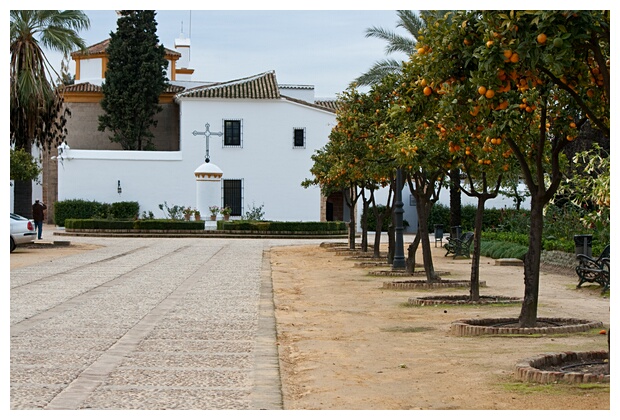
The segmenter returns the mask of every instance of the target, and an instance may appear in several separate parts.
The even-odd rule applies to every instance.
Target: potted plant
[[[211,214],[210,216],[211,220],[216,220],[217,214],[218,214],[220,210],[218,206],[211,206],[210,205],[209,210]]]
[[[199,210],[197,209],[195,209],[193,213],[194,214],[194,218],[196,221],[200,221],[201,219],[201,214]]]
[[[194,214],[194,210],[190,207],[183,207],[182,211],[186,221],[189,221],[192,214]]]
[[[220,209],[220,213],[224,216],[224,220],[229,220],[230,215],[232,210],[231,209],[230,207],[226,206]]]

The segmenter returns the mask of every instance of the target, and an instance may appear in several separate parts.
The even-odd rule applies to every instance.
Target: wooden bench
[[[473,242],[474,234],[473,232],[464,232],[460,238],[448,238],[448,243],[443,246],[447,251],[445,255],[446,256],[453,254],[453,259],[459,256],[464,256],[470,259],[470,249]]]
[[[577,287],[578,289],[585,283],[597,283],[603,288],[603,292],[609,290],[610,286],[610,245],[608,245],[597,259],[582,254],[576,255],[579,263],[575,269],[579,279]]]

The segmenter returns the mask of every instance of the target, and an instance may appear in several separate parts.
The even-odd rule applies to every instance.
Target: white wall
[[[283,100],[230,100],[208,101],[193,99],[183,99],[181,103],[181,142],[184,154],[190,153],[199,165],[204,157],[205,136],[192,136],[193,131],[204,131],[205,124],[209,123],[211,132],[224,131],[223,120],[242,118],[242,147],[223,147],[223,137],[210,136],[210,160],[223,171],[223,179],[243,179],[244,214],[254,205],[263,207],[266,219],[288,221],[320,221],[320,188],[303,189],[301,182],[310,177],[311,157],[314,152],[325,145],[332,127],[335,123],[335,114]],[[302,149],[293,147],[293,128],[306,128],[306,147]]]
[[[80,80],[76,79],[76,83],[89,82],[97,85],[101,85],[102,79],[102,58],[94,58],[90,59],[80,59]]]
[[[223,148],[223,138],[210,136],[210,162],[222,168],[224,179],[243,179],[243,215],[254,205],[263,207],[266,219],[288,221],[320,221],[320,188],[303,189],[301,182],[310,176],[311,155],[327,142],[329,133],[335,122],[335,114],[282,100],[258,100],[254,101],[189,99],[181,100],[180,152],[101,151],[72,149],[65,153],[69,157],[59,162],[59,200],[82,199],[105,202],[126,201],[139,201],[142,211],[152,211],[157,218],[165,216],[157,207],[165,201],[170,205],[196,206],[196,183],[193,171],[204,162],[205,136],[193,136],[192,131],[204,131],[205,124],[209,122],[211,132],[223,131],[223,119],[242,119],[242,147]],[[306,148],[293,149],[293,127],[306,127]],[[122,194],[117,194],[117,181],[121,180]]]

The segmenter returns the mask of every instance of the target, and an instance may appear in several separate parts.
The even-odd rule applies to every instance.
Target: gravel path
[[[270,246],[322,242],[318,240],[263,240],[174,238],[162,239],[140,238],[79,238],[102,248],[35,265],[11,270],[11,345],[10,366],[11,388],[10,409],[278,409],[282,408],[269,261]]]

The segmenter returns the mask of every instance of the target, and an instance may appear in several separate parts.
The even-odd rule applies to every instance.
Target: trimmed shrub
[[[226,221],[220,220],[217,222],[218,230],[239,230],[250,231],[273,232],[314,232],[318,233],[323,232],[346,232],[347,227],[345,222],[338,221],[326,222],[293,222],[271,221],[250,221],[244,220],[236,221]]]
[[[109,212],[111,216],[115,219],[127,219],[129,220],[138,219],[140,207],[138,202],[134,201],[129,201],[127,202],[116,202],[111,204]]]
[[[126,221],[103,219],[65,219],[65,227],[68,229],[111,229],[128,230],[133,228],[133,221]]]
[[[76,199],[72,199],[70,200],[65,200],[56,202],[54,208],[54,216],[55,224],[59,226],[65,226],[65,219],[90,219],[105,212],[103,204],[99,202]]]
[[[143,230],[204,230],[205,221],[178,221],[167,219],[143,219],[133,221],[133,228]]]
[[[61,226],[65,226],[65,219],[111,219],[132,220],[138,217],[139,211],[139,202],[116,202],[111,204],[79,199],[56,201],[54,211],[54,220],[56,225]]]
[[[133,221],[121,220],[99,219],[65,219],[65,227],[69,229],[86,229],[117,230],[204,230],[204,221],[173,221],[166,219],[132,220]]]

